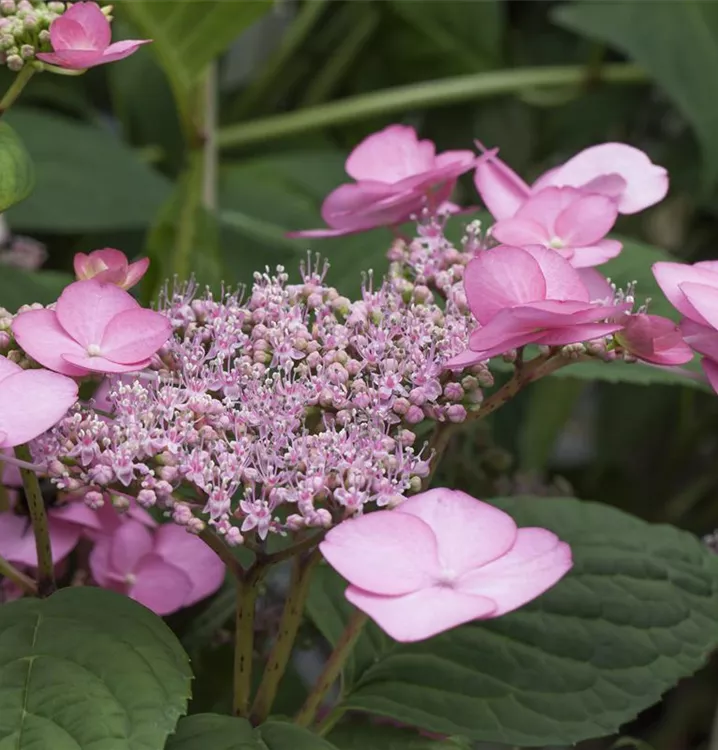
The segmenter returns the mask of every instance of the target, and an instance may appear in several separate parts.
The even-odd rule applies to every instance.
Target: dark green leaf
[[[471,746],[469,742],[460,738],[452,738],[440,739],[422,734],[415,729],[355,722],[348,722],[337,727],[330,733],[328,739],[340,750],[470,750]]]
[[[15,312],[21,305],[36,302],[46,305],[56,301],[63,289],[75,279],[68,274],[54,271],[29,271],[8,266],[3,266],[0,275],[0,305],[11,312]]]
[[[3,605],[0,609],[0,747],[21,750],[159,750],[185,710],[190,692],[191,673],[188,659],[175,637],[161,619],[127,597],[97,588],[66,588],[46,600],[26,599]]]
[[[270,721],[254,729],[248,720],[213,714],[200,714],[180,720],[176,734],[171,737],[166,746],[166,750],[245,750],[335,750],[334,746],[309,731],[284,722]]]
[[[711,179],[718,177],[718,147],[715,136],[718,125],[718,83],[715,77],[705,72],[718,69],[718,4],[693,0],[683,0],[679,2],[582,2],[558,6],[554,12],[554,18],[559,24],[611,45],[625,53],[640,64],[673,101],[691,123],[703,146],[706,156],[706,170]]]
[[[25,199],[32,190],[35,178],[33,164],[20,139],[12,128],[5,122],[1,122],[0,127],[0,212],[5,211],[11,206]]]
[[[8,220],[14,230],[67,233],[134,229],[147,227],[171,190],[170,182],[142,162],[135,153],[108,131],[64,117],[30,109],[14,109],[5,116],[21,134],[35,165],[37,184],[30,197],[8,211]]]
[[[583,739],[610,734],[654,702],[677,681],[699,669],[718,643],[718,559],[690,535],[672,527],[651,525],[608,506],[571,499],[516,498],[494,502],[514,516],[520,526],[542,526],[553,530],[572,546],[576,566],[562,582],[529,605],[507,616],[458,628],[422,643],[394,646],[365,671],[342,705],[345,709],[365,711],[437,733],[463,735],[476,740],[526,746],[575,743]]]
[[[638,385],[663,385],[682,386],[710,392],[710,388],[701,374],[699,365],[691,363],[682,367],[664,368],[639,362],[633,363],[592,361],[572,364],[553,373],[551,378],[574,378],[582,380],[597,380],[610,383],[624,383]]]

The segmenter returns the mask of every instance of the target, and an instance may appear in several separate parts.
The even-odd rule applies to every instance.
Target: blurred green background
[[[508,0],[206,0],[121,0],[115,7],[115,38],[150,37],[155,41],[124,62],[95,69],[80,78],[38,75],[7,117],[34,160],[37,186],[30,197],[4,214],[13,236],[28,236],[46,245],[48,256],[41,271],[16,268],[13,252],[0,254],[0,302],[10,309],[29,301],[50,302],[68,280],[73,253],[110,245],[153,260],[153,270],[141,294],[151,300],[165,278],[195,272],[203,283],[248,283],[253,271],[282,264],[294,272],[308,248],[329,257],[331,282],[347,294],[359,291],[362,270],[383,271],[390,234],[385,229],[323,242],[287,239],[286,231],[323,226],[318,212],[324,196],[346,179],[343,166],[347,153],[366,135],[395,121],[412,125],[441,149],[471,148],[474,138],[501,149],[501,157],[529,179],[591,144],[617,139],[639,147],[671,172],[671,191],[664,203],[640,215],[622,218],[616,230],[626,239],[623,255],[604,271],[618,282],[638,280],[638,297],[653,297],[652,311],[671,314],[650,275],[650,263],[667,255],[689,262],[718,256],[718,3],[697,0],[560,2]],[[651,378],[609,368],[569,371],[534,386],[490,421],[458,437],[443,479],[477,494],[571,494],[608,503],[655,522],[670,522],[704,536],[718,526],[718,399],[700,388],[663,384],[658,370]],[[718,731],[710,734],[718,698],[718,674],[712,666],[676,689],[622,732],[659,750],[718,747]],[[469,176],[460,183],[457,202],[478,205]],[[470,215],[452,219],[451,236],[459,238]],[[610,748],[619,737],[584,744],[586,748]],[[207,669],[217,669],[217,657],[205,653]],[[8,86],[12,74],[2,71],[0,90]]]

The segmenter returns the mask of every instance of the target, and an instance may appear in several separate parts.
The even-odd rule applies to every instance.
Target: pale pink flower
[[[565,163],[545,173],[531,187],[501,160],[490,154],[478,162],[475,177],[475,184],[487,208],[494,218],[498,220],[512,217],[533,194],[547,187],[575,187],[591,193],[606,195],[615,201],[619,212],[625,214],[635,213],[662,200],[668,191],[668,175],[664,168],[653,164],[644,152],[623,143],[604,143],[585,149]]]
[[[162,525],[154,534],[141,521],[129,520],[117,527],[113,534],[98,540],[90,556],[90,568],[94,579],[100,586],[124,593],[160,615],[166,615],[197,602],[213,593],[221,586],[225,573],[223,563],[200,539],[175,524]]]
[[[326,197],[322,207],[322,217],[330,228],[293,232],[289,236],[304,237],[331,237],[355,233],[382,226],[398,225],[421,212],[424,207],[437,211],[446,204],[458,177],[476,164],[476,155],[470,151],[447,151],[436,155],[435,145],[430,140],[419,140],[413,127],[393,125],[367,137],[352,151],[346,162],[346,171],[356,182],[341,185]]]
[[[72,5],[59,17],[54,20],[50,27],[50,41],[53,49],[52,53],[37,53],[36,57],[42,61],[72,70],[81,70],[122,59],[132,54],[142,45],[153,40],[127,40],[111,43],[111,30],[109,21],[96,2],[77,2]]]
[[[680,325],[684,339],[691,348],[703,356],[702,367],[713,389],[718,393],[718,261],[705,261],[691,265],[667,262],[654,263],[653,270],[656,280],[668,299],[684,317]]]
[[[77,399],[78,385],[68,377],[44,370],[26,370],[4,357],[0,357],[0,448],[14,447],[33,439],[56,424]]]
[[[624,328],[615,334],[616,341],[629,353],[639,359],[655,364],[669,366],[684,364],[690,361],[693,357],[693,352],[683,338],[681,331],[674,321],[660,316],[642,313],[627,315],[623,318]]]
[[[325,558],[350,584],[346,592],[347,599],[368,615],[395,640],[402,642],[419,641],[472,620],[497,617],[520,607],[537,597],[558,582],[572,567],[571,549],[553,533],[541,528],[518,528],[509,515],[462,492],[439,488],[411,497],[394,510],[379,511],[344,521],[328,533],[320,548]]]
[[[78,280],[88,280],[93,278],[97,281],[114,284],[126,290],[135,285],[145,274],[149,266],[149,258],[144,258],[132,263],[128,262],[126,255],[121,251],[111,248],[104,248],[93,251],[89,254],[77,253],[74,258],[74,269]]]
[[[141,370],[149,364],[152,356],[167,340],[171,333],[171,324],[166,317],[152,310],[144,309],[126,292],[113,284],[102,283],[93,279],[71,283],[63,292],[53,309],[30,310],[19,314],[13,321],[12,331],[23,350],[45,367],[67,375],[78,376],[92,372],[119,373]]]
[[[503,245],[480,253],[468,263],[464,276],[465,293],[470,310],[481,326],[470,334],[469,349],[448,362],[450,368],[459,369],[529,343],[557,346],[593,339],[612,333],[623,327],[621,323],[601,321],[628,310],[629,304],[622,305],[591,303],[589,292],[576,270],[556,251],[538,246],[520,248]]]
[[[569,187],[548,187],[533,194],[523,203],[514,216],[497,221],[491,230],[492,235],[502,243],[515,246],[540,245],[556,250],[576,268],[589,267],[601,264],[618,255],[622,248],[621,242],[604,238],[614,225],[618,212],[615,202],[609,197]]]

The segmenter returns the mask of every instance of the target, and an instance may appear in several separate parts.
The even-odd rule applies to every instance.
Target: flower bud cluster
[[[25,0],[0,0],[0,61],[14,71],[20,71],[28,61],[33,60],[37,52],[51,51],[49,30],[51,23],[65,11],[66,4],[62,2],[44,2]]]

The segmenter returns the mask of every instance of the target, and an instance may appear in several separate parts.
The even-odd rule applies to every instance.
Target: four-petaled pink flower
[[[469,621],[500,616],[529,602],[557,583],[572,567],[571,549],[552,532],[541,528],[518,528],[509,515],[462,492],[440,488],[410,498],[394,510],[378,511],[345,521],[330,531],[320,547],[325,558],[350,584],[346,592],[347,599],[368,615],[395,640],[403,642],[419,641]]]
[[[74,269],[78,280],[85,280],[94,279],[100,282],[115,284],[126,291],[136,284],[145,274],[149,266],[149,258],[144,258],[132,263],[128,262],[126,255],[121,251],[111,248],[104,248],[93,251],[89,254],[77,253],[74,258]]]
[[[545,173],[531,187],[501,160],[490,154],[476,164],[475,185],[489,211],[496,220],[513,217],[525,202],[534,194],[547,187],[577,187],[586,192],[604,195],[614,200],[620,213],[633,214],[662,200],[668,189],[668,174],[664,168],[653,164],[644,152],[622,143],[604,143],[585,149],[565,163]]]
[[[413,127],[393,125],[367,137],[355,148],[346,161],[346,171],[356,182],[342,185],[327,196],[322,207],[322,217],[330,228],[295,232],[289,235],[299,237],[330,237],[350,234],[378,227],[399,225],[420,212],[426,206],[435,212],[448,200],[458,177],[476,164],[476,155],[470,151],[448,151],[436,155],[435,145],[430,140],[419,140]]]
[[[598,322],[627,311],[631,304],[620,305],[591,303],[589,292],[576,270],[556,251],[538,246],[520,248],[503,245],[480,253],[467,264],[464,279],[465,291],[469,308],[481,326],[470,335],[469,349],[448,362],[450,368],[459,369],[527,344],[558,346],[597,338],[620,330],[624,324],[615,322]]]
[[[631,315],[626,315],[624,319],[624,328],[615,334],[616,341],[628,352],[637,358],[651,363],[666,366],[672,366],[688,363],[693,357],[693,352],[683,338],[681,331],[674,321],[664,317],[650,314],[639,313]]]
[[[0,448],[14,447],[33,439],[56,424],[77,399],[78,387],[74,381],[62,375],[44,370],[26,370],[4,357],[0,357]]]
[[[96,2],[77,2],[72,5],[59,17],[54,20],[50,27],[50,41],[53,49],[52,53],[38,53],[36,57],[42,61],[72,70],[81,70],[122,59],[132,54],[142,45],[153,40],[127,40],[111,43],[111,30],[109,21]]]
[[[680,325],[685,342],[694,350],[703,356],[702,367],[713,389],[718,393],[718,261],[705,261],[691,265],[667,262],[654,263],[653,270],[656,280],[666,296],[673,305],[684,317]]]
[[[502,243],[515,246],[540,245],[556,250],[576,268],[589,267],[601,264],[618,255],[623,247],[620,242],[604,238],[614,225],[618,212],[615,202],[607,196],[585,192],[571,187],[548,187],[534,194],[520,207],[514,216],[497,221],[491,230],[492,235]]]
[[[26,311],[18,315],[13,322],[12,331],[23,350],[45,367],[70,376],[79,376],[94,372],[110,372],[119,373],[141,370],[149,364],[152,356],[167,340],[171,333],[171,324],[166,317],[152,310],[144,309],[125,291],[114,285],[92,280],[75,282],[66,287],[57,302],[54,310],[47,309]]]
[[[222,562],[204,542],[181,527],[171,523],[160,526],[154,534],[143,524],[134,520],[127,520],[111,535],[98,539],[90,555],[90,567],[93,577],[99,585],[126,594],[160,615],[166,615],[195,603],[217,591],[224,580],[225,570]]]

